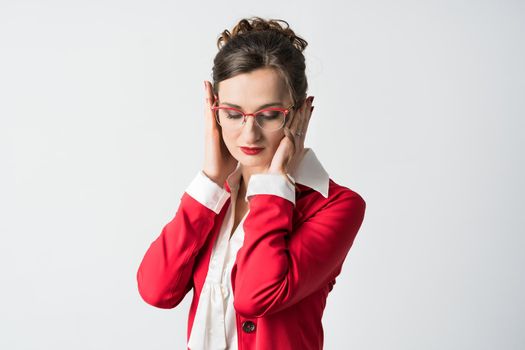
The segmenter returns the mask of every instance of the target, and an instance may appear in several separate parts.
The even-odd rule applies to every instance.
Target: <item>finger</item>
[[[206,102],[208,107],[210,107],[213,105],[214,99],[213,92],[211,86],[211,85],[208,81],[204,81],[205,95]]]
[[[295,137],[292,132],[292,131],[289,127],[285,127],[283,130],[285,135],[283,136],[286,137],[291,141],[291,142],[293,146],[295,153],[296,146],[296,142]]]
[[[290,139],[294,146],[294,150],[295,150],[296,142],[296,134],[295,136],[297,124],[297,120],[300,119],[300,114],[299,110],[296,110],[290,122],[287,127],[284,128],[284,132],[286,137]]]
[[[301,133],[300,137],[298,138],[303,138],[305,137],[306,129],[308,124],[311,105],[311,96],[305,100],[305,101],[301,111],[301,115],[297,122],[297,123],[295,131]]]
[[[311,96],[305,112],[305,116],[303,125],[301,127],[301,132],[305,135],[308,128],[312,113],[314,107],[312,106],[313,100],[313,96]]]
[[[304,100],[303,103],[295,108],[294,107],[290,120],[289,118],[289,123],[287,123],[288,128],[290,128],[295,127],[301,113],[304,108]]]
[[[217,128],[219,127],[215,117],[214,111],[212,110],[212,106],[213,106],[215,102],[215,98],[211,84],[209,81],[205,80],[204,82],[205,96],[205,109],[206,109],[205,113],[206,119],[210,122],[210,126],[213,128]]]
[[[291,132],[295,134],[296,131],[300,121],[302,119],[302,115],[304,111],[304,102],[300,107],[300,108],[296,110],[288,127]]]
[[[296,134],[301,121],[303,118],[304,109],[304,105],[303,105],[295,112],[292,120],[290,123],[289,127],[285,129],[285,133],[286,135],[291,141],[293,145],[293,153],[294,155],[297,151],[299,146],[300,141],[301,142],[300,138]]]

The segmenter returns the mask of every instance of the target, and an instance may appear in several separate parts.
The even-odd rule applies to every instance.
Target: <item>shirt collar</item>
[[[313,149],[304,147],[303,157],[298,164],[296,168],[289,175],[295,180],[296,184],[300,184],[313,189],[320,193],[326,198],[328,197],[329,181],[329,175],[326,171],[314,152]],[[237,189],[241,176],[240,163],[238,163],[236,169],[230,174],[225,182],[225,188],[230,193],[232,188]]]

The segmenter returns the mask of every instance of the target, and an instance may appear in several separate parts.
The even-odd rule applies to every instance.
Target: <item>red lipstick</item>
[[[262,151],[263,149],[264,148],[254,147],[256,148],[246,147],[240,147],[242,151],[246,154],[251,155],[255,155]]]

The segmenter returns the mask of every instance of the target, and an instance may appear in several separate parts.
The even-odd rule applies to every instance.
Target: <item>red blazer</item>
[[[236,260],[231,273],[231,280],[237,317],[238,350],[295,349],[323,349],[323,330],[321,320],[327,297],[332,288],[364,218],[366,204],[361,195],[329,179],[329,198],[302,184],[296,183],[296,205],[284,198],[273,194],[258,194],[249,197],[249,212],[244,221],[244,243],[237,253]],[[199,298],[207,273],[212,248],[231,200],[229,197],[218,215],[185,192],[181,198],[179,207],[173,219],[165,225],[160,234],[150,245],[137,271],[138,290],[144,301],[156,307],[169,309],[177,306],[189,291],[193,289],[193,297],[188,316],[187,341],[190,335]],[[225,182],[224,188],[230,193],[229,185]]]

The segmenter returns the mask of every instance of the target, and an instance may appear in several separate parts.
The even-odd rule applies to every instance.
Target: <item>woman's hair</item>
[[[233,28],[231,32],[227,29],[222,32],[217,41],[217,46],[219,50],[214,59],[213,74],[213,92],[218,95],[218,83],[242,73],[247,73],[259,68],[268,67],[274,68],[283,79],[288,88],[294,104],[297,108],[305,101],[308,85],[305,70],[305,58],[302,52],[309,43],[295,34],[286,21],[278,19],[265,20],[259,17],[252,17],[248,19],[241,19]],[[281,26],[280,21],[286,25]]]

